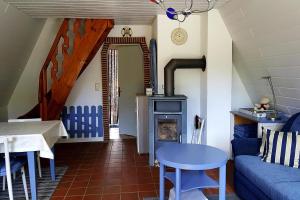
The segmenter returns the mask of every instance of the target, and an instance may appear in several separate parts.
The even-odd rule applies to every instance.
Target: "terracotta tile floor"
[[[68,169],[58,186],[52,197],[52,200],[141,200],[145,197],[149,197],[158,196],[159,190],[159,183],[158,185],[159,175],[158,168],[153,168],[148,166],[148,155],[141,155],[137,154],[136,143],[134,139],[128,139],[124,140],[113,140],[108,143],[86,143],[58,144],[56,147],[56,165],[67,165]],[[232,181],[232,164],[228,163],[228,171],[227,192],[233,192]],[[207,172],[212,178],[218,179],[218,170],[212,170]],[[219,191],[213,189],[205,190],[205,194],[214,194]],[[172,183],[166,182],[166,188],[170,188]]]

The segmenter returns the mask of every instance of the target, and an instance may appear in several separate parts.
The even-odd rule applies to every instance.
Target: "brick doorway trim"
[[[140,45],[141,48],[143,53],[144,75],[144,88],[150,87],[150,54],[146,41],[145,37],[107,37],[103,45],[101,53],[101,60],[102,82],[102,88],[103,110],[103,122],[104,140],[105,142],[109,141],[109,95],[109,83],[108,85],[109,78],[108,71],[109,73],[108,66],[108,53],[109,47],[112,45],[125,44],[135,44]]]

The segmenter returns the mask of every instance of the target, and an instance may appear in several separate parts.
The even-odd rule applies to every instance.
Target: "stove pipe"
[[[190,69],[201,68],[204,72],[206,68],[206,57],[204,56],[200,59],[171,59],[164,69],[164,92],[165,96],[174,96],[174,74],[176,69]]]

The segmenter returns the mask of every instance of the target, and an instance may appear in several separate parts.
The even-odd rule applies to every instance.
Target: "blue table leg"
[[[176,169],[176,179],[175,192],[176,196],[175,200],[180,200],[181,192],[181,169],[177,168]]]
[[[50,169],[51,177],[52,181],[55,181],[55,175],[56,177],[55,170],[55,157],[52,159],[50,159]],[[54,147],[52,147],[52,151],[54,155]]]
[[[29,172],[30,183],[31,195],[31,199],[33,200],[37,200],[37,192],[36,175],[36,171],[35,160],[36,162],[35,156],[35,152],[27,152],[27,156]]]
[[[219,200],[225,200],[226,192],[226,163],[224,166],[220,167],[219,172]]]
[[[165,173],[165,167],[161,162],[160,165],[160,200],[164,200],[165,192],[165,185],[164,187],[165,183],[164,179]]]

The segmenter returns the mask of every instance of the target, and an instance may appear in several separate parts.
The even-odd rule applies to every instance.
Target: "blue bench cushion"
[[[293,168],[275,164],[267,163],[263,162],[260,157],[256,156],[241,155],[235,158],[235,166],[237,171],[238,171],[248,178],[250,182],[251,182],[263,191],[270,199],[283,200],[299,200],[300,194],[300,169]]]
[[[235,125],[234,128],[234,137],[237,138],[257,138],[257,124],[242,124],[240,125]]]
[[[232,145],[233,154],[235,157],[241,155],[251,155],[255,156],[258,155],[259,150],[262,140],[259,138],[235,138],[235,139],[231,141]]]
[[[300,112],[293,115],[293,116],[288,119],[288,120],[282,128],[281,131],[285,132],[292,131],[300,131]]]

